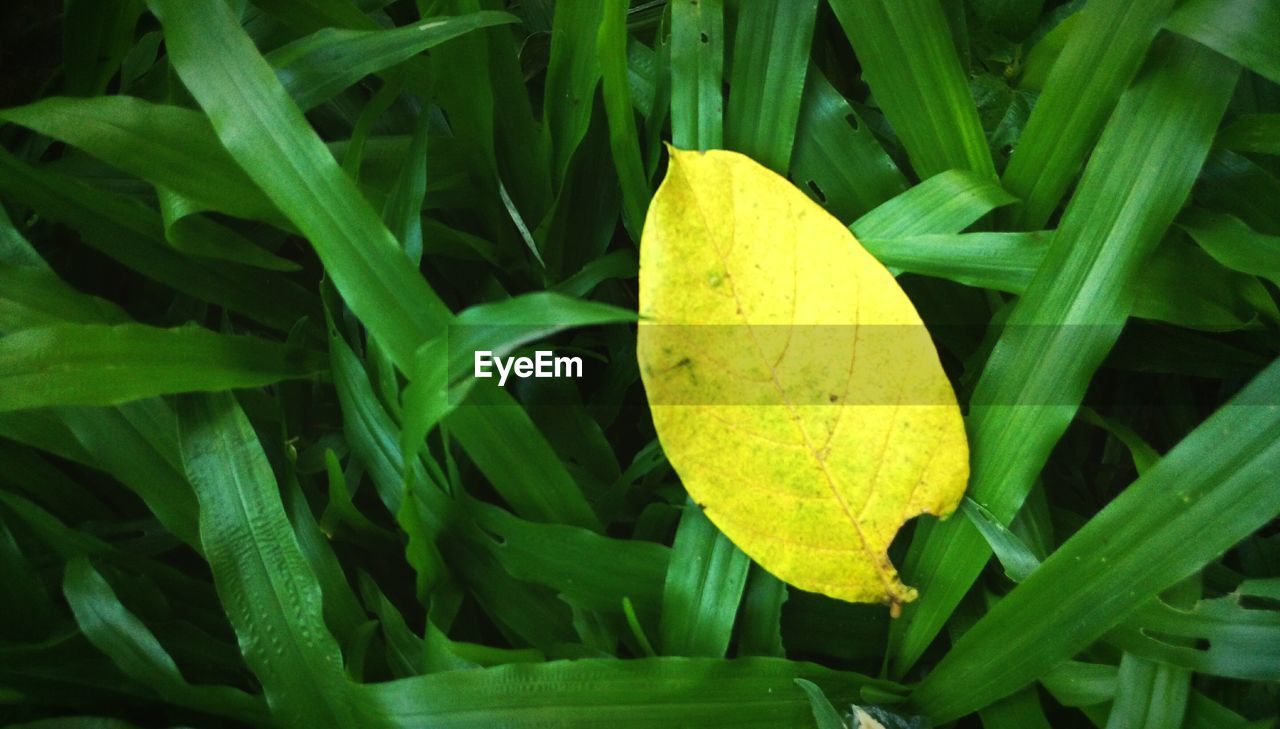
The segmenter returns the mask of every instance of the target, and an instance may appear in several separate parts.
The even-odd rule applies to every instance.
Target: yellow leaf
[[[902,584],[885,551],[904,521],[924,512],[946,517],[959,505],[968,477],[968,446],[954,394],[917,312],[889,272],[861,247],[850,231],[781,177],[744,156],[727,151],[689,152],[672,149],[669,170],[649,209],[641,245],[638,360],[657,431],[667,456],[690,494],[722,532],[765,569],[794,586],[849,601],[889,603],[894,613],[917,592]]]

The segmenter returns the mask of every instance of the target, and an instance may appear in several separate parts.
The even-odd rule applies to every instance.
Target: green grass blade
[[[678,148],[700,150],[723,148],[723,101],[722,90],[725,40],[723,0],[674,0],[671,4],[671,31],[670,50],[672,143]]]
[[[366,76],[378,73],[452,39],[478,29],[513,22],[517,19],[505,12],[481,11],[455,17],[440,17],[402,27],[383,30],[347,30],[336,28],[325,28],[272,51],[265,58],[276,70],[277,77],[300,109],[309,110],[328,100]]]
[[[1182,3],[1169,17],[1165,25],[1168,29],[1204,44],[1273,82],[1280,83],[1280,50],[1274,40],[1280,35],[1280,3],[1275,0],[1190,0]]]
[[[43,269],[0,263],[0,334],[26,328],[66,322],[87,324],[122,323],[129,320],[127,315],[108,301],[84,294],[72,288],[56,275]]]
[[[1260,317],[1275,321],[1280,314],[1255,277],[1233,272],[1177,236],[1167,237],[1152,256],[1141,278],[1134,285],[1136,297],[1130,315],[1210,331],[1227,331],[1246,327]],[[886,266],[896,270],[949,279],[966,285],[1020,294],[1025,292],[1046,255],[1053,235],[1052,231],[1018,233],[977,233],[922,235],[896,239],[861,239],[861,243]],[[1237,268],[1265,257],[1267,249],[1250,247],[1234,248],[1235,240],[1223,241],[1222,262],[1236,254]],[[1261,272],[1266,270],[1260,265],[1248,270]],[[1239,243],[1252,245],[1251,240],[1242,238]]]
[[[72,145],[129,174],[178,193],[192,201],[199,209],[214,210],[238,217],[279,222],[280,214],[224,150],[207,119],[197,111],[123,96],[106,96],[89,99],[50,97],[26,106],[0,111],[0,120],[21,125]]]
[[[476,173],[485,181],[486,193],[497,194],[504,184],[518,213],[513,218],[534,221],[525,227],[534,227],[550,207],[552,199],[550,150],[547,137],[537,129],[516,53],[514,37],[502,27],[474,33],[438,48],[433,54],[433,63],[450,71],[435,77],[435,89],[455,136],[464,141],[469,151],[484,163]],[[479,0],[450,0],[439,7],[455,14],[479,11]]]
[[[604,14],[597,36],[597,51],[602,71],[602,92],[609,128],[610,145],[622,195],[623,221],[633,241],[638,244],[652,192],[648,184],[640,151],[640,137],[633,110],[627,51],[626,18],[627,0],[606,0]]]
[[[1274,717],[1251,721],[1201,693],[1193,690],[1189,699],[1183,727],[1187,729],[1274,729],[1280,722]]]
[[[445,419],[445,424],[453,436],[459,439],[476,465],[521,517],[534,520],[568,524],[594,530],[601,529],[600,522],[577,485],[524,410],[490,380],[473,388],[465,401]]]
[[[367,686],[361,699],[396,726],[453,729],[507,726],[535,729],[596,724],[625,729],[646,729],[670,724],[693,729],[713,728],[768,729],[811,726],[812,714],[804,692],[793,683],[796,678],[811,680],[842,705],[855,702],[861,688],[879,683],[854,674],[836,672],[810,664],[763,658],[728,661],[712,659],[658,658],[638,660],[583,660],[533,664],[517,664],[476,671],[455,671]]]
[[[852,44],[862,68],[863,77],[909,155],[916,174],[923,179],[950,169],[968,170],[985,179],[996,180],[993,162],[942,6],[934,0],[833,0],[830,4]]]
[[[1117,338],[1137,296],[1132,283],[1184,202],[1203,163],[1238,76],[1238,65],[1192,42],[1171,38],[1154,54],[1142,76],[1125,95],[1102,138],[1042,265],[1008,320],[1012,336],[997,343],[975,391],[968,423],[973,456],[969,496],[1006,524],[1020,508],[1053,447],[1071,421],[1092,376]],[[915,662],[980,572],[990,554],[980,534],[965,521],[924,522],[915,537],[904,569],[908,583],[918,587],[922,598],[909,606],[891,634],[891,667],[898,676]],[[1174,117],[1167,112],[1175,100],[1185,112]]]
[[[1280,492],[1274,488],[1274,474],[1280,466],[1280,411],[1274,395],[1280,391],[1280,362],[1276,362],[1078,531],[959,640],[913,694],[913,702],[939,723],[964,715],[1018,689],[1081,650],[1157,594],[1191,574],[1280,513]]]
[[[476,502],[468,505],[478,524],[492,538],[486,545],[511,576],[517,579],[548,586],[572,604],[611,616],[621,624],[623,599],[629,599],[645,626],[656,624],[662,599],[663,584],[671,552],[666,546],[644,541],[611,539],[590,531],[564,525],[542,524],[522,520],[499,508]]]
[[[287,331],[316,307],[302,287],[279,275],[221,261],[193,260],[177,251],[165,241],[161,215],[130,198],[91,187],[80,180],[26,165],[0,149],[0,191],[8,199],[28,204],[44,217],[68,226],[79,233],[84,243],[126,266],[179,292],[242,314],[278,330]]]
[[[230,154],[276,206],[309,239],[346,302],[403,370],[411,364],[414,350],[436,332],[449,312],[415,269],[372,207],[341,169],[296,106],[292,104],[271,69],[223,3],[209,0],[181,4],[172,0],[152,0],[151,7],[163,23],[171,61],[188,88],[205,109],[216,133]]]
[[[789,168],[805,80],[818,0],[765,0],[752,4],[747,12],[739,12],[734,40],[732,70],[728,103],[724,119],[725,148],[741,152],[781,174],[785,174]]]
[[[1280,287],[1280,236],[1263,234],[1253,230],[1245,223],[1232,215],[1211,213],[1203,210],[1193,209],[1179,219],[1179,225],[1211,256],[1220,263],[1234,270],[1263,277]]]
[[[597,33],[603,19],[604,4],[599,2],[582,3],[560,3],[555,6],[544,98],[545,130],[549,138],[552,154],[553,184],[558,190],[564,182],[572,156],[586,133],[591,120],[595,91],[601,76],[601,65],[596,49]]]
[[[1039,566],[1040,560],[1026,543],[985,509],[966,496],[961,505],[961,511],[964,516],[981,534],[1003,569],[1005,575],[1014,583],[1020,583]]]
[[[159,186],[156,190],[165,232],[165,240],[178,250],[191,256],[228,261],[275,271],[293,272],[302,268],[298,263],[274,254],[259,246],[233,229],[199,213],[199,206],[186,198]]]
[[[958,233],[995,208],[1017,202],[992,180],[965,170],[951,170],[928,179],[878,206],[854,221],[850,227],[858,238],[894,238],[933,234]]]
[[[756,565],[750,569],[740,618],[737,656],[750,656],[785,657],[785,648],[781,632],[782,609],[789,596],[788,585]]]
[[[1031,232],[983,232],[952,234],[925,234],[899,238],[859,238],[859,242],[886,267],[923,275],[944,278],[970,286],[1021,294],[1030,282],[1048,250],[1053,231]]]
[[[496,27],[455,42],[455,46],[475,38],[484,38],[487,57],[488,81],[497,102],[493,108],[497,162],[496,169],[501,185],[508,191],[526,221],[540,221],[546,216],[554,199],[552,181],[551,151],[534,116],[520,57],[519,36],[506,27]],[[463,93],[476,94],[475,87],[466,87]]]
[[[113,405],[157,395],[261,386],[284,379],[312,376],[323,369],[323,358],[255,337],[220,334],[197,327],[165,329],[136,324],[103,325],[59,324],[19,331],[0,338],[0,411],[60,405]]]
[[[677,532],[663,593],[659,649],[666,655],[723,657],[728,648],[751,561],[710,522],[699,507],[691,503],[684,509]]]
[[[54,411],[71,434],[71,438],[89,457],[86,464],[105,470],[136,494],[163,525],[173,534],[192,547],[199,550],[197,501],[182,470],[173,413],[163,401],[146,400],[111,409],[64,407]],[[19,417],[30,418],[32,413],[26,410]]]
[[[398,427],[375,393],[356,355],[342,338],[331,332],[330,351],[335,382],[342,411],[345,435],[355,455],[369,472],[383,504],[393,514],[401,514],[405,500],[404,485],[408,478],[424,487],[412,490],[421,503],[416,512],[427,535],[439,541],[447,532],[455,537],[438,545],[442,553],[452,559],[451,568],[474,591],[481,606],[500,623],[533,645],[549,647],[565,641],[570,632],[568,611],[555,602],[555,596],[527,583],[512,580],[477,538],[487,538],[472,530],[450,532],[448,528],[462,518],[454,501],[432,479],[421,457],[412,459],[407,474],[398,439]]]
[[[987,707],[979,713],[984,729],[1052,729],[1046,717],[1037,693],[1034,689],[1027,689],[1012,695]]]
[[[200,504],[200,535],[217,590],[238,637],[243,657],[260,681],[274,717],[284,724],[315,727],[371,725],[358,719],[351,701],[352,687],[344,676],[340,651],[323,620],[320,587],[303,556],[285,514],[276,481],[254,430],[230,393],[185,397],[179,405],[179,427],[183,459]]]
[[[839,714],[818,686],[809,680],[799,678],[794,681],[804,692],[809,701],[813,716],[819,729],[848,729]]]
[[[403,443],[410,448],[419,443],[441,418],[462,402],[475,383],[475,352],[488,351],[495,357],[505,357],[521,346],[569,328],[636,321],[636,312],[595,302],[573,299],[554,292],[540,292],[471,307],[458,314],[446,335],[428,343],[419,350],[411,382],[404,392]]]
[[[1017,84],[1020,89],[1039,91],[1043,91],[1052,68],[1068,43],[1076,27],[1080,22],[1081,15],[1078,8],[1054,24],[1052,28],[1037,39],[1025,56]]]
[[[121,604],[110,584],[83,557],[68,562],[63,583],[63,592],[81,630],[92,644],[108,656],[122,672],[157,693],[166,701],[208,713],[254,724],[265,722],[268,718],[265,705],[257,698],[232,687],[192,685],[183,676],[173,659],[143,622]]]
[[[1229,595],[1184,605],[1174,605],[1162,598],[1148,602],[1108,633],[1105,640],[1141,658],[1201,674],[1246,680],[1267,681],[1280,680],[1280,611],[1245,603],[1246,600],[1261,600],[1272,596],[1255,588],[1265,584],[1278,584],[1274,580],[1247,580]]]
[[[422,212],[427,194],[428,178],[429,114],[423,110],[415,122],[413,136],[401,169],[383,207],[382,218],[407,255],[415,264],[420,263],[423,255],[424,239]]]
[[[317,521],[299,485],[294,463],[285,463],[286,472],[283,479],[284,504],[300,548],[321,587],[325,621],[342,647],[345,655],[349,656],[353,651],[359,632],[367,617],[349,584],[328,536]]]
[[[1280,155],[1280,113],[1243,115],[1227,126],[1219,133],[1216,143],[1219,147],[1239,152]]]
[[[1075,178],[1122,93],[1137,72],[1146,53],[1174,0],[1093,0],[1076,14],[1068,41],[1052,68],[1002,179],[1007,190],[1024,201],[1009,218],[1014,229],[1028,230],[1044,227]]]
[[[835,90],[817,66],[813,65],[809,70],[805,84],[791,162],[790,177],[801,189],[814,198],[841,221],[847,223],[905,190],[908,183],[894,161],[884,150],[868,126],[861,121],[848,101]]]
[[[48,264],[14,224],[4,206],[0,206],[0,263],[13,266],[34,269],[46,272],[51,270]]]
[[[1130,727],[1178,727],[1183,726],[1190,687],[1190,672],[1185,670],[1144,660],[1126,653],[1121,660],[1117,684],[1117,694],[1106,724],[1107,729],[1118,729]]]
[[[1039,680],[1040,685],[1060,704],[1066,707],[1096,706],[1111,702],[1115,696],[1118,669],[1115,665],[1068,660],[1046,672]]]

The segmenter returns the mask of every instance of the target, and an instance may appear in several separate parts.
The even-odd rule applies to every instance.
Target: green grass
[[[72,0],[5,6],[0,148],[0,724],[33,727],[844,727],[856,703],[893,727],[1234,729],[1280,725],[1280,35],[1278,0],[601,0]],[[689,500],[654,436],[635,360],[636,252],[650,198],[666,170],[665,146],[736,149],[785,175],[848,226],[898,278],[931,330],[966,414],[974,470],[964,507],[945,523],[926,517],[901,533],[890,554],[921,597],[892,620],[884,607],[846,604],[790,588],[753,564]],[[526,352],[539,341],[585,357],[583,381],[534,380],[502,389],[470,377],[471,351]]]

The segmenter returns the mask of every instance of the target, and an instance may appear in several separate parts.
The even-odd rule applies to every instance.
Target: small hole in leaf
[[[808,180],[806,183],[813,194],[820,203],[825,205],[828,202],[825,194],[818,184],[813,180]]]
[[[845,120],[854,131],[859,131],[861,127],[861,124],[858,118],[855,114],[850,113],[845,116]]]
[[[703,31],[700,35],[700,41],[704,44],[708,44],[710,39],[708,35]]]

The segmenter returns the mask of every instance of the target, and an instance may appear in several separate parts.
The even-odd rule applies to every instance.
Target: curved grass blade
[[[663,578],[672,552],[665,546],[645,541],[611,539],[589,531],[563,525],[534,523],[520,519],[502,509],[479,502],[469,502],[466,507],[489,537],[486,547],[513,578],[552,587],[561,597],[576,606],[587,608],[612,617],[621,623],[623,598],[630,600],[645,625],[656,624],[662,597]]]
[[[0,337],[0,411],[59,405],[113,405],[157,395],[262,386],[284,379],[311,376],[325,368],[322,357],[254,337],[219,334],[196,326],[166,329],[136,324],[101,325],[57,324],[20,331]]]
[[[273,716],[283,724],[313,727],[374,726],[369,717],[362,717],[352,703],[353,691],[344,674],[340,649],[325,625],[322,613],[321,588],[303,555],[287,519],[274,476],[251,425],[230,393],[182,397],[178,409],[182,457],[200,504],[200,535],[219,595],[237,635],[244,658],[261,683]]]
[[[626,29],[627,0],[606,0],[604,14],[597,35],[597,51],[602,72],[602,92],[609,128],[610,144],[621,190],[624,222],[633,241],[638,242],[652,192],[649,188],[640,151],[640,138],[635,119],[635,111],[632,107],[632,94],[629,82],[628,47]],[[637,98],[637,105],[642,110],[648,108]]]
[[[552,152],[553,186],[558,190],[563,186],[573,154],[585,136],[591,120],[595,92],[602,70],[596,47],[598,30],[603,20],[604,4],[600,2],[583,3],[559,3],[554,9],[550,54],[547,67],[544,100],[545,128]]]
[[[1274,82],[1280,83],[1280,50],[1274,40],[1280,36],[1280,3],[1275,0],[1189,0],[1183,3],[1168,17],[1165,28],[1193,39],[1236,61],[1245,67]]]
[[[0,120],[21,125],[74,146],[131,175],[176,192],[194,202],[198,208],[216,211],[239,217],[273,222],[282,220],[279,213],[225,151],[205,116],[197,111],[126,96],[104,96],[87,99],[49,97],[28,105],[0,111]]]
[[[1280,236],[1263,234],[1255,231],[1237,217],[1227,214],[1218,214],[1200,210],[1191,210],[1178,221],[1180,226],[1211,256],[1220,263],[1234,270],[1263,277],[1280,287]]]
[[[493,11],[481,11],[453,17],[434,17],[427,21],[385,30],[350,30],[328,27],[271,51],[264,57],[276,70],[277,78],[301,110],[307,111],[323,103],[366,76],[378,73],[440,44],[477,29],[517,21],[511,14]]]
[[[849,227],[858,238],[893,238],[932,234],[958,233],[995,208],[1016,202],[1016,198],[1003,191],[995,181],[966,170],[956,169],[935,175],[877,206],[854,221]]]
[[[253,242],[233,229],[199,213],[200,207],[186,198],[163,187],[157,187],[156,191],[164,226],[165,240],[178,250],[191,256],[222,260],[277,271],[289,272],[300,270],[301,266],[292,260],[278,256]]]
[[[427,192],[428,179],[429,114],[423,109],[414,125],[414,132],[407,155],[382,210],[382,218],[411,260],[417,265],[422,261],[424,239],[422,213]]]
[[[81,630],[90,642],[109,657],[123,673],[153,690],[168,702],[218,716],[222,716],[252,724],[261,724],[268,720],[266,709],[260,699],[232,687],[193,685],[185,679],[173,659],[142,621],[121,604],[110,584],[82,557],[68,562],[63,583],[63,592]]]
[[[900,238],[876,238],[860,237],[859,242],[888,268],[907,272],[947,279],[970,286],[1021,294],[1030,282],[1046,253],[1053,234],[1052,230],[1031,232],[991,232],[924,234]]]
[[[1201,183],[1195,189],[1195,201],[1217,212],[1234,215],[1255,231],[1271,235],[1280,235],[1280,209],[1273,201],[1280,198],[1280,178],[1248,157],[1226,150],[1216,150],[1210,156],[1201,175]]]
[[[794,681],[805,693],[809,701],[813,715],[819,729],[847,729],[846,724],[819,687],[811,681],[799,678]]]
[[[135,402],[115,408],[65,407],[53,411],[72,436],[72,440],[89,455],[87,464],[106,471],[135,493],[166,529],[199,552],[196,499],[183,473],[177,444],[173,414],[162,400],[153,399]],[[18,417],[30,418],[33,411],[22,411]]]

